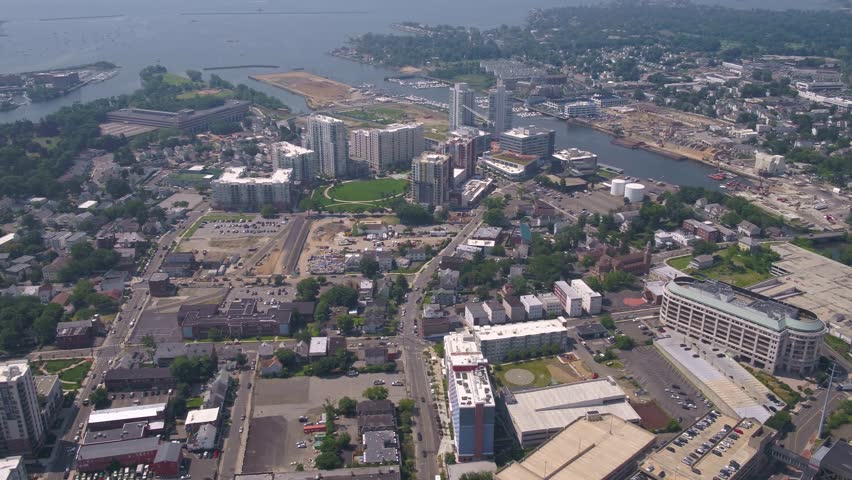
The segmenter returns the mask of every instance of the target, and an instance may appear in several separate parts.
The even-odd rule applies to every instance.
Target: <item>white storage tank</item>
[[[625,194],[625,187],[626,181],[622,179],[613,179],[611,182],[611,189],[610,191],[611,195],[622,196]]]
[[[625,186],[624,195],[631,203],[638,203],[642,201],[644,197],[645,193],[645,186],[641,184],[637,183],[630,183]]]

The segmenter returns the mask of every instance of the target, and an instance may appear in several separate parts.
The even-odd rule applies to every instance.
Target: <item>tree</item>
[[[262,217],[268,219],[277,217],[278,211],[273,205],[266,204],[262,207],[260,211]]]
[[[202,80],[202,73],[199,71],[190,69],[185,72],[188,78],[194,82],[201,82]]]
[[[127,181],[119,177],[112,177],[107,180],[105,189],[108,194],[115,199],[117,199],[126,195],[131,192],[131,187]]]
[[[93,404],[95,409],[99,409],[104,408],[109,405],[109,400],[108,393],[106,389],[102,387],[98,387],[90,394],[89,400]]]
[[[282,275],[278,274],[273,277],[273,281],[275,286],[282,286],[284,283],[284,278]]]
[[[378,261],[373,258],[363,257],[359,264],[362,274],[367,277],[371,279],[375,279],[378,275],[380,268]]]
[[[316,467],[321,470],[333,470],[342,467],[343,463],[339,456],[336,452],[329,451],[320,453],[316,458],[315,463]]]
[[[298,358],[294,351],[287,349],[279,349],[274,354],[285,369],[292,370],[296,368],[298,362]]]
[[[791,414],[787,410],[782,410],[777,412],[765,422],[765,425],[778,431],[783,434],[792,431],[794,427]]]
[[[315,301],[320,289],[320,284],[316,278],[312,277],[309,277],[302,280],[297,283],[297,300],[302,301]]]
[[[146,334],[146,335],[142,337],[142,343],[146,348],[151,349],[155,349],[156,347],[156,341],[152,334]]]
[[[235,359],[236,363],[239,367],[244,367],[248,362],[248,357],[245,353],[241,352],[240,352],[236,355]]]
[[[483,217],[483,221],[487,224],[491,226],[504,226],[507,221],[504,213],[502,208],[491,208],[486,211]]]
[[[626,335],[617,335],[615,338],[615,346],[620,350],[631,350],[635,345],[635,344],[632,338]]]
[[[602,317],[601,317],[599,321],[601,325],[605,327],[608,330],[613,330],[616,328],[615,323],[610,315],[606,315]]]
[[[714,253],[718,250],[718,246],[716,243],[703,240],[699,240],[694,243],[693,248],[693,253],[695,256],[708,254],[712,255]]]
[[[504,246],[499,244],[493,247],[491,251],[491,255],[502,257],[506,255],[506,251]]]
[[[386,387],[382,386],[374,386],[366,389],[363,393],[364,397],[370,400],[383,400],[388,398],[389,393]]]
[[[355,322],[355,318],[351,315],[345,314],[338,317],[336,321],[338,330],[340,330],[341,334],[347,336],[351,334],[354,328]]]
[[[351,417],[355,415],[357,406],[357,401],[349,397],[345,396],[338,401],[338,406],[337,411],[338,413],[347,417]]]
[[[456,459],[454,454],[450,452],[446,452],[444,456],[444,463],[447,465],[453,465],[456,463]]]
[[[41,314],[33,322],[32,326],[33,332],[36,336],[38,340],[42,345],[47,344],[52,342],[55,336],[57,323],[61,320],[64,312],[62,306],[52,303],[44,307]]]

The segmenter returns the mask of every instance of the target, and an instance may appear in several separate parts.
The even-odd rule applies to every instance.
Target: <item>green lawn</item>
[[[747,287],[765,280],[772,276],[768,272],[764,273],[753,270],[747,268],[743,271],[734,271],[729,268],[723,263],[718,263],[714,266],[706,269],[700,270],[689,269],[688,266],[693,256],[685,256],[667,260],[668,265],[689,274],[701,275],[740,287]]]
[[[34,137],[33,141],[49,151],[55,148],[58,141],[59,141],[60,137],[56,136],[49,137]]]
[[[686,270],[688,266],[692,259],[692,255],[688,255],[683,257],[678,257],[667,260],[668,265],[672,267],[682,271]]]
[[[87,361],[74,367],[64,371],[59,374],[59,377],[62,382],[68,384],[74,384],[78,389],[81,385],[83,380],[89,372],[91,366],[91,362]]]
[[[201,173],[174,173],[170,175],[169,174],[169,178],[176,181],[193,182],[204,181],[207,174]]]
[[[780,399],[786,403],[791,409],[801,400],[801,395],[795,391],[788,385],[775,377],[763,371],[754,369],[748,366],[743,365],[746,370],[750,372],[753,376],[766,386],[770,390]]]
[[[513,386],[519,386],[539,388],[551,385],[552,381],[552,377],[547,367],[551,359],[540,359],[536,360],[532,360],[519,363],[501,365],[501,370],[495,373],[504,385]],[[533,383],[528,385],[515,385],[507,380],[505,374],[512,369],[519,369],[526,370],[535,375],[535,379]]]
[[[200,94],[196,91],[192,91],[179,94],[177,98],[182,100],[189,99],[201,96],[210,96],[219,98],[228,99],[233,96],[233,91],[228,89],[224,89],[214,94]]]
[[[826,335],[824,338],[826,343],[829,347],[837,352],[841,355],[850,360],[852,360],[852,353],[849,352],[852,348],[850,345],[841,339],[832,335]]]
[[[171,73],[164,73],[162,76],[163,82],[169,85],[180,86],[189,84],[193,83],[189,78],[175,74]]]
[[[41,368],[49,374],[55,374],[61,370],[69,367],[83,360],[78,358],[76,359],[67,359],[49,360],[45,361],[41,364]]]
[[[186,400],[186,407],[189,409],[201,408],[203,404],[203,399],[200,397],[193,397]]]
[[[402,110],[388,107],[372,107],[368,108],[364,108],[339,112],[335,115],[378,124],[387,125],[404,121],[407,117],[406,113]]]
[[[481,74],[463,74],[454,76],[451,81],[454,83],[461,83],[459,82],[467,83],[472,88],[476,90],[485,90],[493,86],[495,82],[495,78],[491,75],[483,73]]]
[[[382,199],[382,194],[389,196],[400,194],[405,192],[408,187],[408,180],[403,179],[384,178],[371,180],[348,182],[334,187],[329,191],[329,195],[332,199],[347,201],[374,201]]]

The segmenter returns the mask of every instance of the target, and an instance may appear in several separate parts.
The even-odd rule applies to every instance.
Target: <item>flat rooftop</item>
[[[564,149],[557,152],[552,156],[557,159],[566,161],[577,160],[581,160],[588,159],[597,158],[597,155],[591,152],[587,151],[580,150],[576,148],[570,148],[568,149]]]
[[[278,142],[272,145],[277,150],[286,155],[301,155],[311,153],[313,153],[313,151],[309,149],[299,146],[293,144],[288,142]]]
[[[142,405],[94,411],[89,415],[88,424],[97,423],[110,422],[124,420],[131,420],[156,417],[164,413],[166,407],[166,403],[156,403],[158,404]]]
[[[477,239],[492,240],[496,240],[499,236],[503,229],[499,227],[479,227],[474,233],[471,238]]]
[[[540,135],[549,135],[553,130],[548,129],[540,127],[532,126],[527,126],[525,127],[517,127],[502,133],[501,132],[501,136],[512,137],[522,139]]]
[[[10,382],[11,381],[15,381],[25,375],[29,370],[29,363],[25,360],[16,360],[12,361],[0,363],[0,381]]]
[[[542,320],[507,324],[478,326],[474,328],[477,338],[481,341],[487,341],[498,340],[504,338],[539,335],[549,334],[554,333],[567,332],[566,328],[560,321],[553,319],[548,320]]]
[[[607,480],[613,472],[648,448],[655,441],[655,436],[646,430],[613,415],[600,415],[587,418],[578,418],[549,440],[538,447],[522,460],[511,464],[497,473],[495,480]]]
[[[852,330],[852,277],[852,268],[818,254],[788,243],[771,245],[771,250],[780,255],[781,259],[772,265],[772,271],[778,273],[777,277],[758,284],[752,290],[764,295],[810,311],[824,321],[830,321],[834,324],[843,322],[841,316],[845,319],[846,327]]]
[[[107,457],[115,457],[156,450],[159,444],[159,438],[155,437],[147,437],[138,439],[116,442],[103,443],[90,445],[84,445],[79,448],[77,455],[78,460],[100,459]]]
[[[719,475],[720,470],[728,466],[732,460],[742,467],[748,464],[752,459],[774,435],[774,430],[765,427],[753,419],[739,421],[733,418],[722,415],[715,418],[709,413],[691,426],[697,434],[683,446],[671,442],[649,456],[640,466],[642,472],[654,479],[677,480],[704,480]],[[705,442],[711,445],[711,449],[700,455],[691,468],[683,462],[684,458],[690,458],[689,453],[697,453],[696,449]],[[739,429],[744,433],[737,439],[731,436],[733,429]],[[708,423],[702,430],[697,427],[702,421]],[[731,428],[727,432],[722,428],[727,425]],[[726,446],[723,442],[728,442],[731,446]],[[711,452],[715,449],[720,455]],[[721,444],[724,449],[716,448]],[[712,440],[718,434],[717,441]],[[683,435],[678,437],[687,440]],[[673,452],[666,448],[672,448]]]
[[[512,402],[508,401],[506,407],[513,423],[519,432],[533,432],[560,429],[591,411],[596,411],[602,414],[607,413],[631,422],[638,422],[641,418],[629,404],[625,393],[611,377],[607,377],[578,383],[514,392]]]
[[[148,423],[144,422],[130,422],[119,428],[97,431],[88,430],[82,443],[87,445],[112,442],[143,438],[145,434]]]
[[[278,169],[273,172],[271,176],[265,177],[253,177],[247,176],[247,171],[246,167],[231,167],[226,169],[220,177],[215,182],[220,183],[243,184],[278,184],[291,182],[292,169]]]
[[[521,155],[506,151],[502,151],[497,153],[489,153],[482,157],[485,159],[492,158],[519,165],[525,166],[538,161],[538,157],[533,155]]]
[[[675,332],[671,332],[669,338],[660,338],[654,343],[664,354],[679,364],[702,384],[697,387],[706,393],[712,392],[726,404],[728,412],[743,418],[750,417],[764,422],[771,416],[771,412],[762,405],[768,402],[766,394],[771,392],[748,372],[727,355],[723,357],[713,356],[724,352],[712,352],[709,356],[714,363],[708,362],[706,354],[694,357],[699,346],[693,340]]]
[[[203,424],[208,423],[213,423],[217,421],[219,417],[220,410],[217,406],[216,408],[193,410],[188,413],[185,423],[185,425]]]
[[[673,280],[665,286],[668,291],[713,309],[722,311],[743,320],[780,333],[786,329],[810,333],[820,332],[825,329],[825,324],[816,317],[813,313],[750,291],[712,280],[699,280],[689,277],[681,277]]]
[[[478,405],[491,406],[495,406],[495,400],[493,388],[490,383],[486,367],[481,366],[471,370],[455,370],[449,373],[448,381],[455,382],[455,385],[460,408],[472,408]]]
[[[488,364],[486,360],[482,355],[474,339],[473,335],[465,333],[453,333],[445,336],[444,341],[445,357],[453,367],[468,367]],[[472,304],[478,306],[480,304]]]

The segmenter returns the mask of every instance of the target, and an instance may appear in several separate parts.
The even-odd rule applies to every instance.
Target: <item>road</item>
[[[803,454],[810,445],[809,444],[816,436],[819,426],[822,410],[826,395],[829,395],[828,410],[828,414],[835,410],[843,400],[849,397],[849,393],[840,391],[823,389],[815,393],[816,401],[806,401],[810,408],[801,408],[793,417],[793,422],[795,426],[795,430],[787,435],[787,436],[781,443],[788,449],[797,453]]]
[[[243,435],[239,431],[241,427],[248,425],[248,417],[250,416],[247,412],[248,404],[252,393],[247,386],[252,380],[254,370],[249,369],[241,372],[239,376],[240,383],[234,404],[231,410],[231,421],[229,426],[223,426],[221,436],[222,446],[219,464],[219,479],[231,479],[237,472],[237,468],[242,465],[240,459],[241,445],[245,445]],[[246,420],[243,420],[242,416],[246,416]]]
[[[415,430],[423,435],[423,440],[415,443],[417,471],[417,478],[432,479],[438,472],[438,450],[440,442],[436,415],[437,411],[432,399],[426,365],[421,352],[430,345],[414,333],[414,325],[419,312],[419,300],[427,284],[438,267],[441,255],[448,255],[480,225],[484,211],[480,209],[471,220],[447,246],[418,272],[410,285],[413,290],[409,295],[404,307],[406,314],[401,316],[401,340],[406,379],[411,398],[417,402],[419,413]]]
[[[95,349],[87,349],[77,350],[86,356],[93,355],[93,364],[90,370],[91,374],[84,380],[72,409],[73,415],[68,415],[62,427],[64,433],[57,442],[46,472],[49,480],[60,480],[63,476],[65,468],[71,465],[76,451],[76,444],[73,439],[77,431],[77,425],[86,422],[92,407],[82,405],[82,401],[87,398],[102,380],[102,376],[116,357],[127,345],[133,330],[131,324],[135,326],[149,298],[147,284],[143,282],[133,287],[131,296],[123,305],[113,325],[114,332],[108,335],[101,346]],[[207,203],[201,203],[187,218],[180,227],[171,230],[160,237],[157,242],[157,249],[142,273],[143,280],[159,269],[170,246],[182,233],[208,210]]]

